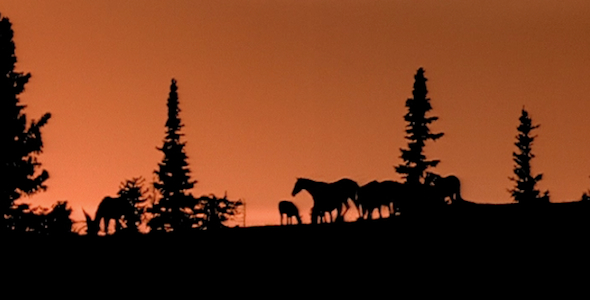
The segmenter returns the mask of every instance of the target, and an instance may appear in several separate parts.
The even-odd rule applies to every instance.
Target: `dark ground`
[[[16,247],[33,248],[41,246],[50,248],[80,248],[89,253],[96,252],[106,256],[110,253],[119,253],[113,249],[125,250],[130,254],[153,253],[159,251],[163,255],[186,251],[217,252],[260,253],[272,250],[282,251],[301,255],[326,252],[347,252],[341,249],[354,249],[361,253],[369,253],[382,247],[395,249],[419,247],[428,245],[442,251],[456,247],[465,250],[465,246],[480,244],[524,246],[530,243],[557,242],[568,244],[585,240],[590,228],[590,203],[578,202],[574,203],[556,203],[535,207],[527,207],[513,204],[499,205],[487,205],[475,204],[458,207],[448,206],[438,210],[426,211],[379,220],[314,225],[310,224],[282,226],[270,226],[235,228],[218,231],[203,231],[182,235],[171,234],[130,236],[122,235],[99,237],[76,236],[64,238],[40,237],[10,238],[5,241]]]
[[[171,285],[176,281],[230,278],[265,285],[264,281],[279,281],[283,278],[303,282],[339,281],[341,287],[350,287],[362,281],[372,286],[385,279],[406,281],[425,280],[448,283],[459,279],[487,283],[505,279],[538,276],[547,279],[561,278],[575,274],[586,274],[585,261],[589,255],[590,203],[578,203],[552,204],[536,208],[511,205],[470,205],[463,207],[402,216],[386,219],[335,224],[275,226],[236,228],[215,232],[198,232],[188,235],[160,235],[90,237],[82,236],[63,238],[10,238],[3,241],[2,250],[10,265],[16,266],[24,279],[41,272],[46,276],[67,270],[67,278],[91,285],[114,277],[135,282],[159,284],[164,281]]]

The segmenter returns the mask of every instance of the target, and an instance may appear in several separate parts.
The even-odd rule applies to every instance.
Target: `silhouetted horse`
[[[456,176],[452,175],[444,177],[437,174],[431,173],[427,173],[425,180],[425,185],[432,187],[433,196],[444,201],[448,203],[446,198],[450,198],[450,203],[462,202],[463,200],[460,193],[460,180]]]
[[[379,181],[372,181],[360,187],[357,194],[357,203],[359,211],[359,219],[372,219],[373,210],[377,209],[379,213],[380,218],[382,218],[381,208],[384,204],[384,200],[381,194],[381,187]]]
[[[298,208],[297,208],[293,202],[285,200],[279,202],[278,206],[280,214],[281,219],[279,224],[283,225],[283,215],[287,216],[286,217],[286,224],[288,225],[292,224],[292,218],[295,217],[297,221],[297,225],[302,223]]]
[[[374,211],[376,208],[378,211],[381,219],[383,216],[381,209],[384,206],[388,208],[390,216],[394,216],[396,213],[400,213],[401,208],[403,204],[408,198],[408,191],[405,185],[401,183],[393,181],[385,181],[381,182],[373,181],[359,188],[357,199],[357,201],[360,206],[360,218],[365,219],[371,219]]]
[[[317,223],[317,219],[320,218],[320,222],[327,211],[329,213],[331,222],[333,221],[331,212],[336,209],[337,211],[336,221],[342,221],[345,214],[349,208],[348,199],[356,201],[356,195],[359,188],[357,183],[349,179],[342,179],[332,183],[320,182],[302,178],[298,178],[291,195],[294,196],[302,190],[306,190],[312,196],[314,203],[312,211],[312,223]],[[342,213],[342,207],[345,206],[345,209]]]
[[[118,231],[122,228],[121,219],[124,218],[128,218],[133,215],[133,208],[128,201],[120,198],[114,198],[106,196],[100,203],[96,211],[94,220],[85,212],[84,212],[86,219],[88,235],[97,235],[100,230],[101,221],[103,221],[105,234],[108,234],[108,228],[111,220],[115,220],[115,230]]]

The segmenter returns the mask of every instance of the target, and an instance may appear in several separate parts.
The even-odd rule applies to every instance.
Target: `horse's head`
[[[301,178],[297,178],[297,180],[295,184],[294,188],[292,192],[292,196],[294,196],[298,194],[303,188],[303,181],[305,181]]]

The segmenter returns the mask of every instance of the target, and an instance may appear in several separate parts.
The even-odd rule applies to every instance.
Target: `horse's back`
[[[112,207],[117,205],[116,198],[113,198],[109,196],[107,196],[102,199],[97,208],[97,210],[106,210],[110,211],[112,208]]]
[[[353,189],[358,189],[359,187],[358,183],[352,180],[347,178],[343,178],[333,183],[334,184]]]
[[[372,181],[358,188],[357,199],[358,202],[364,205],[371,205],[369,206],[375,205],[382,193],[381,190],[381,184],[377,181]]]
[[[375,192],[379,189],[380,185],[381,184],[377,181],[373,180],[373,181],[359,187],[358,190],[359,195],[367,195]]]
[[[354,200],[358,191],[360,188],[357,182],[347,178],[344,178],[330,184],[334,189],[344,194],[350,198]]]
[[[407,186],[402,183],[394,181],[388,180],[384,181],[383,180],[380,184],[381,192],[386,195],[389,196],[404,196],[408,193],[408,189]]]
[[[294,203],[290,201],[286,200],[281,200],[279,203],[279,210],[281,213],[285,213],[294,211],[298,211],[298,210]]]
[[[448,175],[450,176],[445,177],[445,181],[446,180],[448,184],[455,186],[460,187],[460,181],[458,177],[453,175]]]

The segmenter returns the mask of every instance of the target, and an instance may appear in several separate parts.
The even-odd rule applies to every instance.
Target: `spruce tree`
[[[549,192],[546,190],[542,196],[540,192],[536,187],[537,183],[543,178],[543,174],[533,175],[531,169],[531,161],[535,156],[531,150],[535,136],[531,135],[532,130],[539,128],[540,125],[533,125],[532,120],[527,111],[523,108],[519,119],[520,123],[517,129],[520,133],[516,136],[517,140],[515,144],[517,147],[517,152],[513,152],[513,158],[515,163],[514,172],[515,176],[509,179],[517,183],[514,189],[509,190],[512,196],[516,202],[524,204],[539,203],[549,203]]]
[[[227,227],[224,223],[240,213],[239,209],[244,203],[240,200],[235,200],[237,201],[227,199],[227,194],[225,194],[223,198],[219,198],[215,195],[203,196],[197,199],[199,203],[199,209],[195,210],[196,213],[202,216],[201,221],[200,229],[205,230],[215,230],[227,228]]]
[[[46,189],[45,181],[50,177],[46,170],[40,170],[41,165],[37,156],[42,152],[43,144],[40,130],[47,122],[51,115],[47,112],[37,121],[33,120],[29,123],[24,112],[25,105],[20,104],[19,96],[23,91],[31,76],[30,73],[15,72],[16,59],[12,25],[9,19],[0,15],[0,144],[2,148],[0,152],[0,230],[7,228],[5,218],[9,218],[15,201],[24,195],[30,195]]]
[[[184,208],[191,207],[194,200],[193,196],[189,192],[194,186],[196,181],[190,179],[190,172],[187,161],[188,158],[185,152],[185,147],[186,143],[180,140],[183,135],[180,131],[183,126],[179,117],[180,111],[177,90],[176,80],[172,79],[167,105],[168,107],[168,118],[166,124],[166,135],[162,147],[157,149],[163,152],[164,157],[158,168],[155,172],[157,176],[157,180],[154,184],[155,189],[159,191],[160,199],[156,200],[151,211],[154,215],[153,219],[148,223],[151,229],[157,231],[178,231],[192,227],[193,222],[190,214]]]
[[[118,193],[120,200],[126,201],[128,206],[131,208],[125,217],[127,230],[133,232],[139,232],[139,228],[142,222],[142,218],[144,214],[145,208],[144,204],[148,199],[144,195],[148,192],[144,187],[145,180],[141,177],[134,177],[136,178],[129,179],[121,183]]]
[[[439,117],[427,117],[426,115],[432,108],[430,100],[427,96],[428,91],[426,85],[427,80],[424,76],[424,71],[421,67],[414,76],[415,80],[413,88],[413,98],[407,99],[406,104],[408,111],[404,118],[407,123],[406,130],[407,135],[405,137],[408,141],[408,149],[400,149],[402,153],[401,157],[404,163],[396,167],[396,172],[402,174],[406,180],[407,184],[414,186],[421,184],[421,179],[425,177],[425,173],[428,168],[437,166],[440,160],[427,160],[423,152],[426,140],[436,140],[443,136],[443,133],[431,133],[428,126]]]

